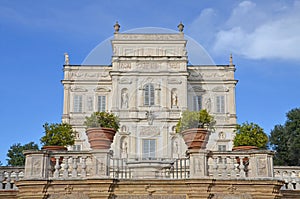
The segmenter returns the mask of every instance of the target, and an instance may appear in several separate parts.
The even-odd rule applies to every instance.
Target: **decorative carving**
[[[142,126],[140,129],[140,135],[143,136],[155,136],[160,134],[160,132],[159,127],[155,126]]]
[[[49,197],[49,199],[91,199],[88,196],[82,193],[78,193],[64,194],[66,195],[59,193],[55,193],[57,194],[51,194]]]
[[[155,192],[157,191],[151,188],[151,184],[149,184],[145,186],[145,191],[147,191],[149,196],[150,195],[151,195]]]
[[[220,132],[219,132],[218,136],[220,137],[218,138],[222,140],[226,138],[226,134],[222,131]]]
[[[70,72],[70,75],[71,79],[76,79],[74,80],[79,79],[77,80],[82,79],[84,80],[91,79],[108,78],[109,76],[109,71],[105,71],[101,72]]]
[[[130,69],[131,69],[131,63],[129,62],[121,62],[119,66],[119,69],[125,69],[123,70]]]
[[[136,69],[149,70],[157,70],[161,67],[161,63],[155,62],[137,62],[136,67],[138,68]]]
[[[267,166],[266,168],[267,163],[265,158],[261,157],[257,159],[258,177],[259,176],[267,176]]]
[[[66,194],[71,194],[73,190],[73,187],[69,185],[68,185],[64,188],[66,192]]]
[[[123,40],[183,40],[184,38],[184,36],[179,34],[119,34],[115,36],[116,39]]]
[[[168,79],[168,84],[181,84],[182,82],[182,81],[174,78],[172,79]]]

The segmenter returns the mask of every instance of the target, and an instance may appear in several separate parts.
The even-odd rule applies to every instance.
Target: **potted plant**
[[[92,116],[90,116],[85,118],[86,119],[84,123],[86,127],[86,133],[88,137],[88,140],[92,149],[109,149],[113,141],[115,135],[119,128],[119,118],[112,113],[102,112],[95,112],[90,115]]]
[[[47,150],[62,150],[66,151],[67,150],[66,146],[73,145],[75,141],[75,136],[76,132],[73,130],[71,125],[67,123],[54,123],[50,124],[46,122],[43,126],[45,131],[45,135],[41,137],[40,141],[43,145],[42,149]]]
[[[236,127],[235,131],[236,135],[233,141],[234,146],[232,150],[236,151],[239,150],[263,149],[267,149],[268,137],[262,128],[258,125],[254,123],[250,123],[246,122],[240,125],[236,125]]]
[[[176,132],[181,134],[182,135],[186,145],[188,146],[188,149],[199,149],[204,148],[207,142],[208,136],[208,132],[212,130],[215,123],[214,117],[209,114],[205,109],[203,109],[199,111],[188,111],[188,110],[183,112],[181,117],[176,126]]]

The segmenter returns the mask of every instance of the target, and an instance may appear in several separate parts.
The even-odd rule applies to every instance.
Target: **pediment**
[[[93,90],[96,92],[110,92],[111,90],[109,88],[103,87],[98,87]]]
[[[219,87],[214,87],[212,90],[212,91],[217,92],[228,92],[229,90],[227,87],[223,86],[217,86]]]
[[[70,89],[72,90],[70,91],[77,92],[85,92],[89,91],[85,88],[81,87],[75,87]]]
[[[122,84],[130,84],[133,82],[129,79],[127,78],[124,78],[120,79],[119,83]]]
[[[206,92],[206,90],[201,87],[197,86],[193,86],[195,87],[191,87],[189,90],[189,91],[196,92]]]

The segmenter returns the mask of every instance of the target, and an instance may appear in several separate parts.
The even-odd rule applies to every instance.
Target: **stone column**
[[[62,118],[63,122],[69,122],[70,116],[69,117],[70,111],[70,85],[64,85],[64,97],[63,110],[63,114]]]
[[[209,151],[196,149],[192,149],[187,152],[190,157],[190,178],[199,178],[207,176],[207,156],[208,152]]]

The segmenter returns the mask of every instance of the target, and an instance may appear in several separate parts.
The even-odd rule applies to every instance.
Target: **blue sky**
[[[135,28],[146,27],[159,27],[177,30],[177,24],[181,21],[185,24],[185,33],[200,43],[208,52],[216,64],[227,64],[231,52],[237,69],[235,78],[239,80],[236,91],[237,111],[239,123],[246,121],[258,123],[268,134],[275,125],[285,122],[285,113],[292,108],[300,107],[300,12],[300,1],[292,0],[287,1],[273,0],[256,1],[218,0],[158,1],[118,0],[107,1],[85,0],[70,1],[48,0],[43,1],[31,0],[0,0],[0,49],[1,67],[0,90],[1,95],[0,102],[2,106],[0,123],[1,127],[0,161],[6,165],[6,152],[12,144],[19,142],[23,144],[33,141],[39,144],[39,139],[43,133],[42,125],[46,122],[60,122],[62,111],[63,89],[60,81],[63,77],[62,67],[64,59],[63,54],[68,51],[71,64],[81,64],[90,51],[102,41],[113,35],[113,24],[118,20],[121,25],[121,32]]]

